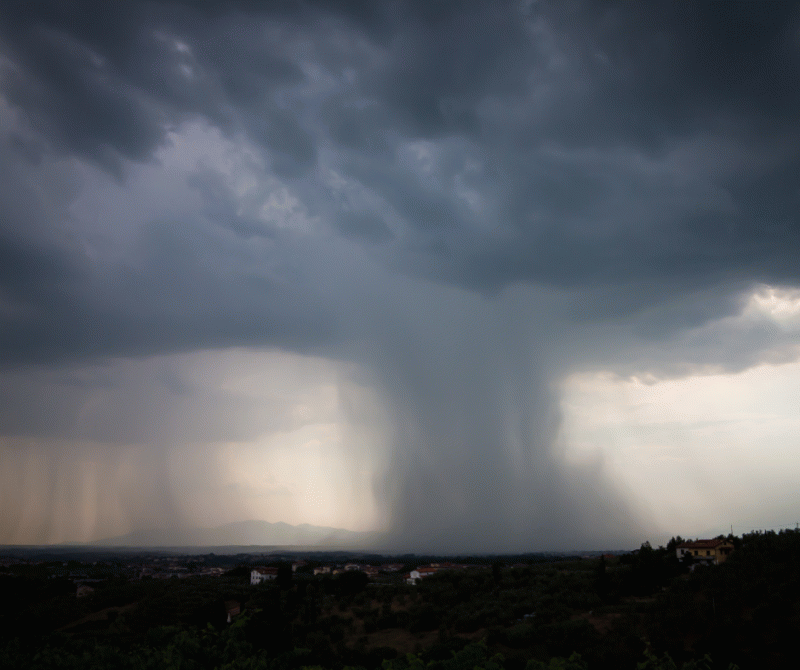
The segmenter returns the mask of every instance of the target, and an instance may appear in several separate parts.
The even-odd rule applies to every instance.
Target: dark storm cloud
[[[273,45],[234,9],[234,20],[211,11],[212,24],[206,11],[192,10],[178,3],[161,7],[148,3],[94,3],[68,4],[11,2],[4,14],[1,36],[6,52],[14,64],[5,75],[4,92],[11,103],[24,109],[30,123],[47,136],[55,148],[87,156],[115,169],[120,157],[147,161],[171,127],[188,117],[205,116],[226,130],[238,123],[226,105],[260,101],[275,85],[296,82],[302,75],[295,65],[270,52]],[[250,120],[255,138],[290,154],[295,151],[306,161],[314,151],[292,120],[273,108],[271,119]]]
[[[335,224],[345,237],[365,240],[375,242],[384,242],[394,237],[382,217],[370,212],[342,212],[336,217]]]
[[[531,126],[563,141],[606,146],[627,142],[662,151],[670,140],[708,130],[718,132],[721,127],[738,136],[772,134],[784,124],[793,125],[799,92],[790,83],[797,76],[797,8],[791,3],[694,3],[687,7],[669,3],[588,3],[538,3],[568,61],[555,68],[558,76],[575,65],[580,68],[581,85],[563,89],[569,97],[559,99],[543,127]]]
[[[487,199],[496,198],[499,207],[487,213],[509,235],[482,234],[463,224],[453,193],[440,189],[433,198],[397,170],[393,157],[372,157],[368,152],[347,167],[350,174],[382,194],[412,226],[453,225],[430,250],[448,252],[431,275],[472,286],[499,286],[522,278],[571,285],[621,282],[633,276],[665,281],[676,274],[695,276],[698,284],[748,277],[791,280],[797,276],[793,256],[798,243],[797,157],[784,147],[797,141],[798,13],[788,5],[739,5],[723,10],[652,3],[634,8],[626,4],[566,5],[538,3],[527,35],[512,7],[487,6],[442,17],[435,22],[398,25],[386,67],[364,79],[360,93],[377,103],[348,135],[349,144],[361,148],[381,123],[407,128],[409,134],[426,137],[456,134],[472,144],[482,167],[480,190]],[[663,165],[677,151],[685,152],[684,165]],[[479,40],[467,38],[477,24],[483,31]],[[371,85],[371,81],[391,82],[389,91]]]
[[[57,148],[85,154],[103,162],[115,158],[106,152],[113,151],[132,159],[146,159],[163,136],[160,118],[148,110],[121,71],[109,65],[103,54],[96,51],[92,47],[104,47],[118,56],[133,46],[129,27],[138,21],[124,8],[108,22],[87,6],[84,11],[52,6],[28,13],[27,9],[11,3],[2,34],[3,41],[13,61],[13,68],[5,73],[4,92],[11,103],[25,109],[32,124],[45,134]],[[103,38],[99,45],[91,39],[99,36],[102,30]]]
[[[357,164],[351,163],[345,167],[349,174],[358,179],[360,183],[379,192],[390,206],[407,221],[422,229],[439,228],[450,228],[455,230],[459,228],[459,215],[456,204],[449,198],[428,188],[409,170],[368,163]]]
[[[336,320],[316,293],[311,292],[285,259],[250,255],[245,242],[182,221],[148,226],[142,230],[138,254],[139,267],[116,267],[109,272],[89,273],[86,260],[78,270],[64,265],[62,257],[10,244],[0,247],[6,263],[3,275],[4,325],[0,338],[4,363],[53,362],[63,359],[94,358],[120,354],[144,355],[190,350],[199,346],[221,347],[269,343],[303,351],[331,337]],[[227,263],[237,261],[239,265],[228,273],[220,265],[220,257]]]
[[[526,17],[517,4],[477,3],[422,6],[284,5],[269,14],[245,3],[229,11],[210,5],[105,5],[86,11],[15,5],[5,18],[3,37],[15,66],[6,77],[5,94],[53,144],[104,161],[117,155],[143,161],[163,142],[166,130],[186,118],[203,117],[229,132],[237,127],[268,151],[273,171],[286,178],[302,177],[315,163],[321,123],[330,123],[333,136],[353,150],[383,144],[388,148],[376,155],[368,151],[342,164],[346,173],[381,195],[411,227],[447,226],[430,250],[435,255],[446,249],[445,270],[432,275],[472,286],[483,281],[495,286],[520,279],[560,283],[615,282],[629,275],[668,276],[675,271],[699,274],[719,282],[740,271],[761,278],[795,276],[795,266],[784,250],[798,245],[796,159],[780,148],[797,137],[798,75],[797,14],[789,4],[678,7],[668,3],[534,4]],[[463,225],[463,203],[448,188],[426,189],[401,171],[387,134],[390,130],[414,138],[463,137],[474,149],[483,169],[479,191],[501,204],[487,215],[512,232],[503,238]],[[740,161],[727,174],[702,174],[700,185],[726,193],[730,207],[700,204],[706,194],[675,203],[686,186],[669,182],[671,174],[651,175],[635,161],[662,159],[680,143],[718,145],[715,159],[721,166],[738,154]],[[311,83],[287,45],[299,35],[312,41],[310,56],[336,71],[353,70],[355,79],[305,104],[290,97],[281,110],[272,93]],[[750,149],[775,147],[756,167],[743,159]],[[373,63],[353,43],[358,38],[370,42],[382,57]],[[325,27],[339,34],[338,44],[321,33]],[[418,249],[414,235],[407,238],[411,249]]]
[[[481,543],[461,522],[470,518],[487,540],[524,543],[536,533],[550,543],[623,534],[613,518],[634,519],[597,472],[567,470],[554,447],[559,421],[555,382],[579,366],[611,362],[629,371],[699,364],[724,329],[701,331],[705,324],[742,310],[741,295],[758,282],[797,283],[800,264],[800,165],[795,148],[800,140],[800,14],[793,3],[486,2],[421,3],[7,3],[0,17],[2,165],[13,175],[0,188],[0,345],[3,363],[50,362],[263,344],[357,361],[386,393],[398,428],[385,486],[397,537],[467,548]],[[86,161],[111,173],[122,191],[146,165],[175,187],[203,195],[199,207],[144,201],[93,228],[70,208],[83,186],[75,175]],[[192,125],[253,153],[238,186],[222,163],[158,170],[167,152],[190,154],[175,141]],[[738,334],[745,347],[711,357],[734,370],[753,363],[771,347],[762,323]],[[101,245],[96,240],[127,221],[133,242]],[[671,342],[670,358],[653,354],[659,342]],[[7,431],[37,430],[33,418]],[[637,359],[627,367],[621,349]]]
[[[72,275],[72,270],[64,261],[63,257],[54,250],[41,249],[22,240],[0,237],[0,281],[8,297],[12,299],[26,300],[38,297],[44,297],[51,293],[53,285],[58,285]]]

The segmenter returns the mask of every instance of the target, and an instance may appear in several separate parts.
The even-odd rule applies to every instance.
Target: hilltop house
[[[733,550],[733,545],[731,541],[723,538],[718,538],[714,539],[705,539],[693,541],[686,541],[677,546],[676,551],[678,559],[682,560],[686,555],[690,555],[696,563],[701,563],[717,565],[724,562]]]
[[[251,585],[256,585],[262,583],[263,581],[276,580],[278,573],[278,568],[270,567],[260,567],[252,569],[251,573]]]
[[[406,582],[411,585],[416,585],[420,579],[427,577],[434,574],[438,571],[438,567],[428,566],[422,566],[414,570],[412,570],[406,578]]]

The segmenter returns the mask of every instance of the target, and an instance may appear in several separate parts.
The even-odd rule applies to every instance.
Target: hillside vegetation
[[[87,598],[77,598],[71,582],[6,568],[0,579],[5,596],[1,621],[0,668],[145,668],[293,670],[303,668],[410,670],[475,670],[535,670],[539,668],[738,668],[789,667],[800,628],[800,532],[754,533],[734,539],[736,549],[724,565],[695,567],[678,561],[674,549],[680,538],[659,549],[645,543],[639,550],[619,557],[534,562],[510,567],[499,560],[488,566],[439,572],[410,587],[399,577],[371,583],[361,571],[321,577],[283,572],[276,582],[250,587],[245,566],[222,577],[162,580],[107,579]],[[226,603],[240,603],[242,612],[227,624]]]

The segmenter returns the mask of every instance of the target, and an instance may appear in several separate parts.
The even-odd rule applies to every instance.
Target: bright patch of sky
[[[778,364],[760,364],[736,373],[698,374],[678,378],[620,377],[611,370],[572,374],[564,380],[561,405],[564,419],[560,441],[567,459],[575,463],[599,463],[604,471],[649,511],[665,535],[697,536],[729,531],[732,524],[735,533],[795,524],[797,476],[800,468],[800,363],[795,360]],[[800,331],[800,297],[796,291],[762,286],[749,297],[738,321],[769,317],[779,329]]]

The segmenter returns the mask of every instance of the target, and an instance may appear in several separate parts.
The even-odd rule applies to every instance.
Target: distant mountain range
[[[165,529],[154,529],[137,531],[124,535],[93,542],[92,546],[105,547],[169,547],[280,546],[349,549],[368,548],[378,536],[373,532],[359,532],[342,529],[301,524],[296,526],[281,522],[273,523],[255,520],[235,522],[211,528]]]

